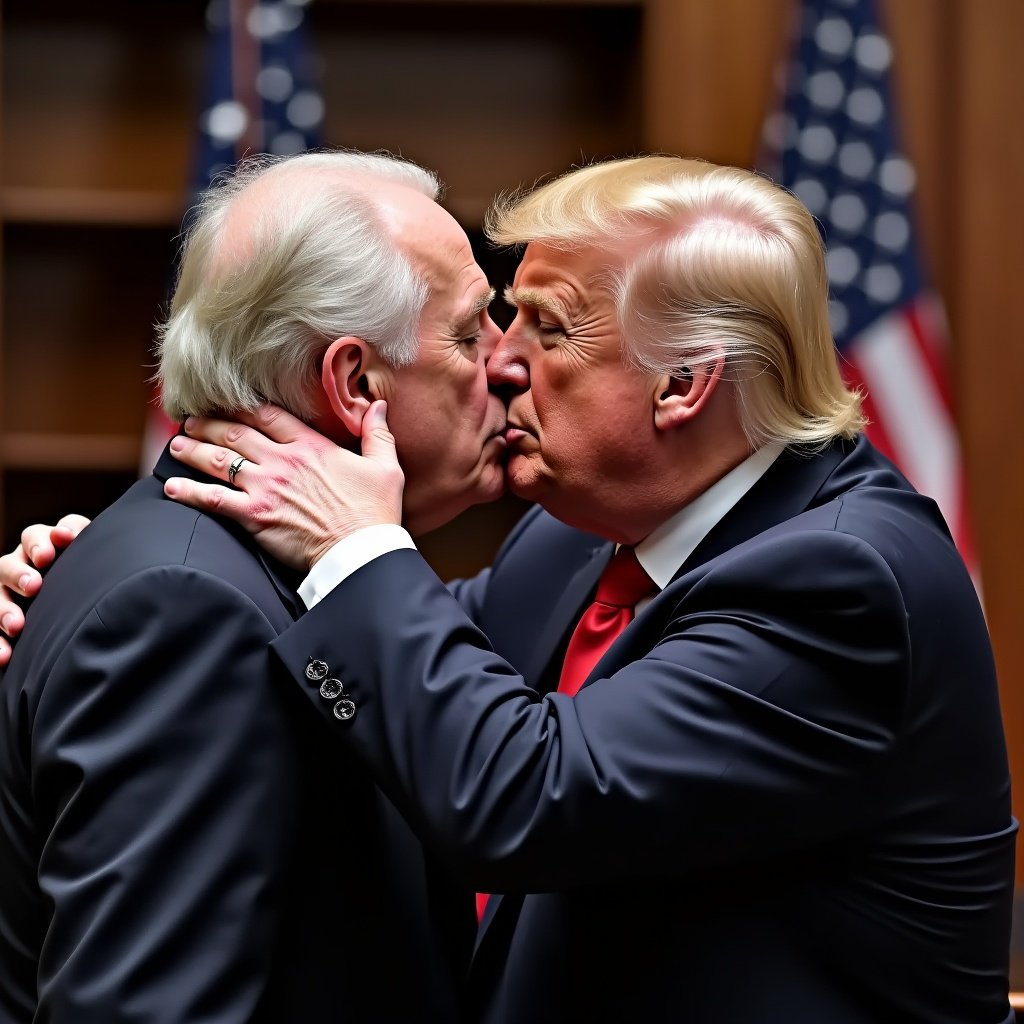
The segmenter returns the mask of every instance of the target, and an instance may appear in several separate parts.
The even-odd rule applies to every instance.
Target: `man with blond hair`
[[[236,492],[185,480],[167,482],[175,498],[237,518],[284,561],[306,570],[312,609],[270,646],[347,751],[359,758],[432,847],[482,893],[483,916],[470,978],[475,1012],[486,1024],[542,1024],[559,1021],[730,1024],[1012,1021],[1006,993],[1015,832],[992,651],[974,588],[940,515],[863,437],[860,398],[841,382],[827,319],[827,282],[821,242],[810,214],[794,197],[751,172],[669,157],[647,157],[583,167],[497,208],[487,226],[493,242],[527,247],[508,297],[517,315],[488,362],[490,381],[508,396],[508,486],[535,503],[484,574],[446,590],[407,542],[348,571],[347,560],[368,543],[367,524],[393,524],[402,478],[387,434],[364,432],[363,455],[324,451],[317,435],[281,417],[261,433],[214,419],[194,424],[182,459],[213,474],[237,453],[260,464]],[[332,723],[315,690],[321,665],[343,680],[355,708],[351,720]]]

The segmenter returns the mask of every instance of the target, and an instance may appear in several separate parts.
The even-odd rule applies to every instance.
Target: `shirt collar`
[[[707,535],[768,470],[785,448],[783,443],[769,443],[760,448],[666,521],[634,548],[640,563],[660,590],[667,586],[679,568]]]

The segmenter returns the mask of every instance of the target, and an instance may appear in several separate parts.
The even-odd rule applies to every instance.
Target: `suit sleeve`
[[[275,632],[247,597],[213,577],[180,566],[147,571],[108,594],[87,617],[52,669],[34,723],[33,783],[38,811],[50,827],[39,860],[39,881],[52,909],[38,972],[39,1017],[58,1023],[249,1021],[256,1016],[267,985],[275,931],[275,897],[292,831],[297,785],[289,726],[271,685],[267,644]]]
[[[474,623],[479,622],[486,594],[491,569],[484,569],[474,577],[466,579],[456,579],[447,582],[446,586],[466,616]]]
[[[871,812],[870,773],[891,746],[903,713],[909,660],[906,615],[894,576],[878,553],[856,538],[825,531],[777,540],[708,573],[690,587],[656,635],[636,639],[637,653],[610,676],[592,681],[573,699],[557,693],[541,698],[498,656],[414,552],[395,553],[370,565],[273,643],[274,650],[313,701],[322,705],[304,674],[308,656],[322,657],[337,673],[358,709],[350,722],[334,724],[340,741],[351,744],[422,833],[461,868],[473,885],[487,891],[539,891],[769,856],[857,828]]]

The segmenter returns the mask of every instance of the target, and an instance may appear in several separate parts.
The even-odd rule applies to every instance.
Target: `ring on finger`
[[[236,476],[242,466],[248,460],[243,456],[239,455],[230,463],[227,474],[229,484],[234,485]]]

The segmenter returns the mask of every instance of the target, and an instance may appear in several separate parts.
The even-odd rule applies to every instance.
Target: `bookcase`
[[[172,280],[178,227],[185,212],[206,59],[205,2],[193,0],[139,4],[131,0],[102,0],[88,5],[62,0],[7,0],[0,37],[3,72],[0,147],[0,215],[3,230],[0,333],[0,545],[7,550],[25,524],[72,509],[93,515],[137,477],[152,361],[152,333]],[[306,9],[313,51],[322,65],[320,84],[326,103],[325,143],[401,153],[439,171],[447,184],[446,203],[467,229],[491,275],[506,281],[515,267],[511,255],[488,252],[478,228],[491,196],[586,158],[635,151],[641,146],[640,49],[642,5],[638,2],[536,3],[355,3],[321,0]],[[521,510],[512,499],[486,514],[470,513],[453,544],[432,538],[435,557],[453,552],[445,571],[467,571]]]

